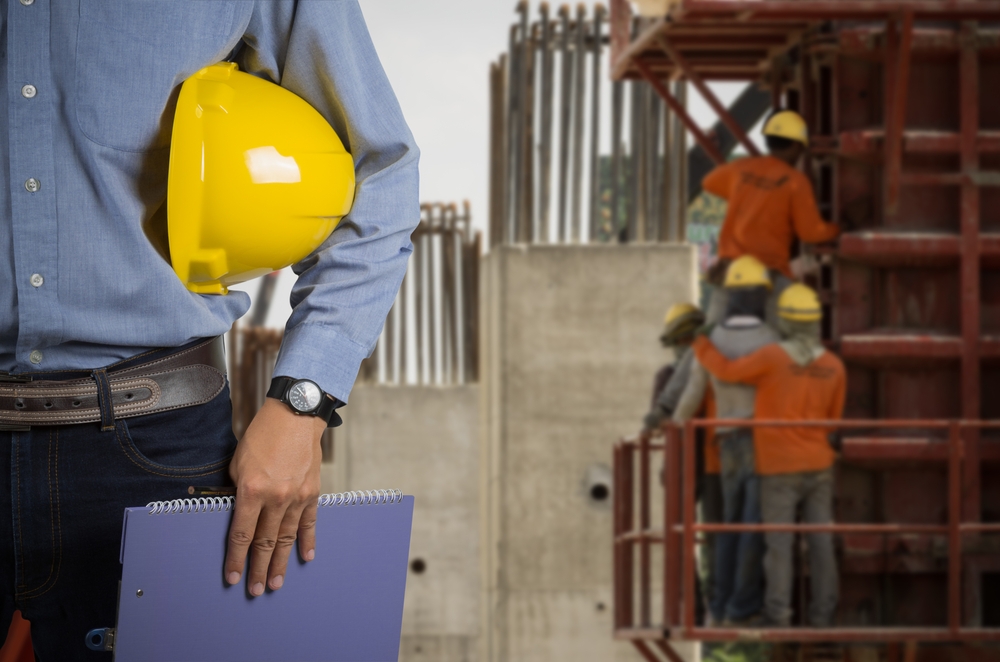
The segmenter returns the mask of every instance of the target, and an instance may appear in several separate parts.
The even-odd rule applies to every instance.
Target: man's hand
[[[266,585],[274,591],[282,587],[291,550],[297,538],[299,553],[303,561],[311,561],[315,554],[315,528],[320,481],[321,446],[320,439],[327,424],[321,418],[295,415],[281,402],[267,397],[263,407],[254,418],[238,445],[230,467],[230,474],[237,487],[235,512],[230,528],[224,573],[228,584],[236,584],[241,580],[248,553],[251,549],[247,586],[251,595],[260,596]]]

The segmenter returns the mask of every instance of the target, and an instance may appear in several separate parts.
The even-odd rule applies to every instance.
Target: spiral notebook
[[[302,564],[293,551],[283,588],[250,599],[244,583],[230,587],[223,582],[223,561],[234,498],[220,497],[158,502],[125,511],[121,557],[123,568],[114,649],[116,662],[233,661],[247,662],[279,660],[338,662],[396,662],[398,656],[414,497],[381,490],[322,495],[318,508],[316,560]]]

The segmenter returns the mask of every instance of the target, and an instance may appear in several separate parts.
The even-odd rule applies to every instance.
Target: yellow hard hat
[[[763,286],[771,289],[772,285],[767,267],[756,258],[750,255],[744,255],[733,261],[727,269],[723,287],[730,288],[756,287]]]
[[[778,305],[778,317],[793,321],[810,322],[821,320],[822,316],[821,304],[815,291],[804,284],[794,283],[783,291],[779,298]]]
[[[660,337],[660,341],[665,345],[675,344],[679,338],[693,333],[696,329],[704,324],[705,318],[701,310],[697,307],[688,303],[679,303],[670,307],[665,315],[664,324],[664,330]]]
[[[786,110],[774,114],[765,124],[763,131],[764,136],[774,136],[796,141],[808,146],[809,142],[808,135],[808,129],[805,121],[797,112]]]
[[[178,100],[171,141],[167,202],[169,248],[173,269],[188,289],[199,294],[227,294],[227,287],[285,267],[304,259],[327,239],[343,216],[350,212],[355,190],[354,162],[331,125],[303,99],[275,84],[239,71],[235,63],[219,63],[198,71],[183,83]]]

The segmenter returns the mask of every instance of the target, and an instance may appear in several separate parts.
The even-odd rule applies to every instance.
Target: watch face
[[[322,393],[319,387],[313,382],[306,380],[301,380],[294,383],[288,391],[288,400],[290,405],[297,411],[304,413],[313,411],[319,406],[322,397]]]

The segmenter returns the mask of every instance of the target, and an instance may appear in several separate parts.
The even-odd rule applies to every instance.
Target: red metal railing
[[[614,625],[616,638],[660,642],[668,639],[790,641],[887,642],[912,641],[1000,641],[1000,628],[965,627],[962,623],[962,536],[969,533],[1000,532],[1000,524],[964,521],[962,509],[962,463],[967,451],[963,434],[969,430],[971,444],[979,445],[979,430],[1000,428],[1000,421],[906,420],[800,421],[746,421],[744,427],[816,427],[832,429],[927,429],[947,432],[947,461],[948,516],[945,524],[860,523],[806,524],[697,524],[695,510],[695,430],[733,422],[699,420],[686,423],[683,429],[669,424],[662,431],[662,444],[647,436],[620,442],[614,447]],[[742,531],[852,534],[930,534],[948,536],[947,625],[940,627],[884,627],[748,629],[697,626],[696,622],[696,549],[699,534]],[[663,454],[663,527],[652,529],[651,473],[653,453]],[[663,546],[662,622],[653,623],[652,546]],[[635,477],[636,453],[638,457],[638,495]],[[638,550],[638,578],[635,571],[636,546]],[[978,457],[978,449],[969,449],[969,455]],[[636,528],[635,504],[639,509]]]

